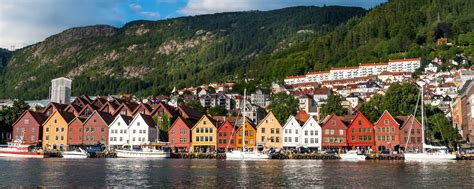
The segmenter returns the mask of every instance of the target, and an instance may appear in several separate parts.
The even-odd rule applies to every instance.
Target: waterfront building
[[[301,129],[301,124],[294,116],[290,116],[287,120],[283,127],[283,148],[286,149],[298,149],[301,145],[301,141],[300,137],[302,128]]]
[[[72,104],[67,105],[67,106],[64,110],[64,111],[72,113],[76,116],[79,116],[79,114],[82,109],[81,107],[80,109],[80,107],[76,105],[71,103]]]
[[[258,146],[262,146],[265,150],[274,149],[282,149],[283,145],[282,139],[283,135],[281,131],[282,127],[272,112],[269,112],[265,118],[263,118],[261,122],[257,125],[256,130],[257,128],[257,133],[256,137],[257,143]]]
[[[235,138],[235,134],[236,136],[237,132],[233,125],[228,121],[226,120],[218,127],[217,134],[217,146],[218,150],[222,152],[225,151],[230,151],[234,149],[236,149]]]
[[[206,115],[203,115],[199,121],[192,127],[192,133],[191,131],[192,141],[191,148],[193,152],[213,152],[216,150],[216,146],[217,142],[216,143],[217,134],[216,121],[214,120],[210,117]]]
[[[397,116],[397,119],[401,122],[403,122],[399,132],[400,136],[400,147],[406,151],[404,152],[421,152],[423,147],[422,136],[422,130],[421,123],[412,115],[408,116]]]
[[[37,145],[41,143],[42,137],[43,129],[42,125],[48,117],[43,114],[39,112],[35,112],[30,110],[26,110],[15,122],[12,126],[13,129],[12,134],[12,140],[22,140],[22,144],[28,144]]]
[[[68,137],[67,142],[69,150],[70,149],[75,149],[75,148],[83,145],[83,124],[86,118],[76,117],[68,124]]]
[[[128,116],[133,117],[133,113],[136,107],[136,105],[132,103],[123,103],[115,110],[114,114],[112,114],[114,117],[118,115],[119,114]]]
[[[116,104],[110,101],[106,101],[104,105],[99,109],[99,111],[108,113],[112,115],[115,115],[116,110],[118,109],[119,105]]]
[[[467,80],[461,89],[459,96],[455,98],[453,105],[452,111],[453,121],[453,127],[455,127],[464,140],[469,141],[474,141],[474,94],[473,96],[474,90],[474,80]]]
[[[129,126],[133,118],[129,116],[123,115],[117,115],[114,119],[109,125],[109,129],[108,144],[110,148],[121,148],[125,145],[129,144],[130,140],[129,139]]]
[[[86,104],[81,110],[82,111],[80,111],[78,116],[80,117],[87,118],[96,110],[96,108],[90,104]]]
[[[312,116],[310,116],[304,124],[301,129],[301,138],[300,136],[301,141],[300,145],[301,147],[309,149],[311,151],[318,151],[322,149],[322,128]]]
[[[52,80],[52,85],[50,91],[50,101],[53,102],[61,104],[66,104],[70,103],[71,93],[71,88],[72,80],[69,79],[64,77],[60,77]]]
[[[376,148],[375,151],[379,152],[379,153],[384,150],[386,150],[393,151],[398,150],[399,142],[399,131],[400,125],[390,113],[386,110],[383,113],[380,117],[377,122],[374,123],[375,143]]]
[[[241,124],[239,125],[235,135],[236,147],[236,149],[242,149],[244,142],[245,142],[245,148],[250,150],[251,151],[255,149],[256,147],[256,126],[247,118],[246,117],[245,124],[245,132],[243,130],[243,124]],[[244,132],[245,134],[245,141],[243,139],[244,137],[243,138]]]
[[[345,149],[347,145],[347,140],[346,142],[347,135],[346,130],[347,128],[342,119],[334,114],[328,116],[323,120],[322,129],[323,130],[322,137],[323,140],[322,145],[322,149],[328,150],[337,149],[341,150]]]
[[[168,132],[169,144],[173,151],[178,152],[189,152],[191,147],[191,129],[195,124],[196,122],[191,119],[186,119],[180,116],[174,121]]]
[[[69,112],[59,111],[54,111],[43,124],[43,134],[42,145],[43,149],[56,150],[66,150],[67,148],[68,124],[75,118],[74,114]]]
[[[108,141],[109,127],[110,123],[114,120],[114,117],[110,114],[105,112],[95,111],[84,121],[84,127],[83,131],[84,133],[83,140],[83,144],[86,145],[92,145],[103,144],[108,145]]]
[[[64,111],[64,109],[68,106],[64,104],[61,104],[53,102],[49,102],[47,106],[45,107],[41,113],[45,114],[44,115],[48,117],[54,113],[54,111]]]
[[[151,115],[151,113],[153,110],[151,106],[149,104],[145,103],[140,103],[135,109],[132,114],[135,116],[136,114],[140,114]]]
[[[353,118],[347,129],[347,139],[348,147],[354,150],[358,149],[359,150],[374,150],[374,133],[373,129],[374,127],[372,123],[360,112],[357,112],[356,116]]]
[[[144,145],[148,145],[154,142],[157,142],[158,132],[156,123],[151,116],[139,113],[134,116],[134,117],[132,121],[130,122],[128,130],[129,136],[129,144],[133,147],[138,147]]]

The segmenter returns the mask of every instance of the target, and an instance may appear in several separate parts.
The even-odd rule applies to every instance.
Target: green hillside
[[[263,12],[259,11],[237,12],[187,17],[158,21],[133,21],[120,28],[105,26],[92,26],[70,29],[48,38],[44,41],[13,52],[13,56],[7,67],[3,71],[1,82],[3,86],[0,97],[46,98],[51,78],[66,76],[74,79],[73,94],[105,95],[126,92],[144,95],[167,93],[174,87],[185,87],[213,81],[230,81],[242,77],[246,70],[255,63],[254,58],[284,49],[291,45],[312,39],[332,31],[337,26],[354,17],[363,16],[367,11],[361,8],[332,6],[334,7],[296,7]]]

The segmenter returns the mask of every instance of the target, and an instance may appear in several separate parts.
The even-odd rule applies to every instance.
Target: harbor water
[[[236,187],[316,187],[320,186],[329,187],[354,187],[361,188],[365,187],[414,188],[418,187],[435,188],[450,188],[455,187],[472,188],[474,184],[474,161],[424,162],[384,161],[371,160],[367,161],[353,162],[334,160],[282,160],[246,161],[179,159],[96,159],[62,159],[58,158],[38,159],[15,159],[1,158],[0,163],[1,170],[0,187],[36,186],[57,187],[81,187],[126,186],[149,187],[175,187],[179,188],[192,187],[219,187],[223,188]]]

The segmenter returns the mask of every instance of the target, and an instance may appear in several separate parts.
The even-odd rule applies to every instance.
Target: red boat
[[[14,142],[8,142],[8,143],[7,147],[1,148],[0,149],[0,157],[10,157],[29,158],[45,158],[51,156],[49,155],[51,154],[40,151],[34,150],[30,148],[30,145],[27,145],[21,144],[21,140],[17,140]]]

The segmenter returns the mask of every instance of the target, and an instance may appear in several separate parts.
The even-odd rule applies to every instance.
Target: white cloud
[[[125,23],[124,16],[118,8],[123,1],[117,0],[102,0],[98,1],[88,0],[83,1],[69,0],[43,0],[39,1],[33,0],[2,0],[0,7],[0,47],[9,48],[13,45],[18,48],[38,42],[51,35],[72,27],[97,24],[107,24],[120,25]]]
[[[157,12],[144,11],[142,10],[142,6],[138,4],[133,3],[129,5],[130,9],[135,13],[144,16],[145,18],[152,19],[158,19],[160,18],[160,14]]]
[[[277,9],[292,6],[317,5],[315,6],[330,5],[359,6],[360,7],[368,8],[386,1],[387,0],[188,0],[187,4],[182,8],[177,11],[180,13],[186,15],[190,15],[207,14],[223,12],[236,11],[259,10],[266,10]]]

